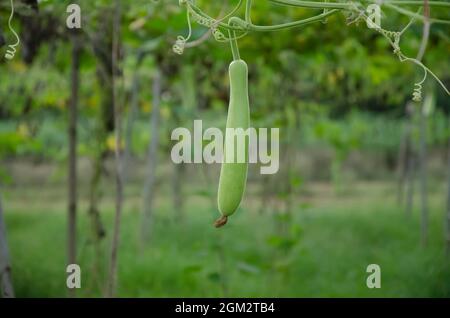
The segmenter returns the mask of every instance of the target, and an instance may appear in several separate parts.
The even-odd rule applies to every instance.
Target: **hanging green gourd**
[[[225,133],[224,158],[221,168],[218,190],[218,207],[222,216],[215,222],[215,226],[218,227],[225,225],[229,216],[233,214],[238,208],[244,193],[246,184],[248,165],[248,141],[240,144],[234,140],[235,134]],[[230,89],[230,97],[226,127],[233,129],[241,128],[245,131],[249,127],[250,123],[249,100],[248,95],[248,73],[247,64],[242,59],[236,59],[229,65]],[[243,152],[246,154],[245,163],[237,162],[237,153],[243,150],[237,147],[245,147]],[[227,153],[230,153],[228,147],[233,147],[233,156],[234,162],[230,162]]]

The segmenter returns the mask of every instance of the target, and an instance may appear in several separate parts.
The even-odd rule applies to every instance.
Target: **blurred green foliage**
[[[297,114],[302,125],[310,125],[302,130],[307,137],[310,130],[336,148],[372,146],[371,140],[378,139],[377,146],[396,142],[399,138],[383,138],[389,129],[396,137],[401,134],[401,125],[394,124],[403,118],[405,104],[410,99],[415,79],[421,76],[421,70],[413,65],[399,62],[385,39],[362,24],[346,26],[345,17],[339,14],[329,18],[325,24],[319,23],[300,28],[267,33],[252,33],[239,41],[242,56],[250,66],[250,90],[252,109],[252,121],[255,126],[270,125],[283,126]],[[176,36],[187,34],[186,16],[176,1],[121,1],[123,7],[122,32],[124,59],[125,88],[128,96],[131,89],[131,77],[137,72],[143,79],[139,95],[139,118],[147,117],[151,107],[151,77],[155,68],[164,65],[165,87],[162,111],[164,122],[178,114],[184,119],[224,117],[227,105],[227,68],[231,55],[228,45],[209,39],[197,47],[186,49],[184,56],[178,56],[170,50]],[[55,135],[65,134],[60,120],[65,120],[69,96],[70,45],[65,27],[66,7],[70,1],[49,2],[39,4],[39,28],[49,33],[48,38],[42,37],[34,43],[23,43],[16,58],[12,62],[0,61],[1,84],[0,89],[0,108],[1,130],[9,135],[2,142],[2,153],[17,154],[25,152],[49,156],[57,155],[59,151],[51,151],[52,147],[59,149],[64,146],[64,137],[50,136],[49,131],[53,129]],[[92,54],[92,40],[99,22],[112,6],[112,1],[98,1],[94,3],[82,1],[83,32],[88,36],[84,45],[81,67],[80,131],[82,136],[80,147],[83,153],[89,150],[89,136],[96,133],[92,120],[99,111],[101,87],[96,78],[97,66]],[[424,62],[447,84],[450,78],[449,45],[446,26],[433,25],[429,44]],[[256,1],[252,13],[253,22],[257,24],[279,23],[310,16],[318,11],[270,5],[268,1]],[[430,141],[437,144],[444,142],[448,134],[446,125],[440,117],[448,113],[449,99],[440,88],[435,88],[437,95],[437,111],[431,118],[432,123]],[[182,70],[187,65],[192,67],[191,82],[198,98],[194,101],[197,112],[183,112],[185,101],[180,93],[187,89]],[[402,49],[413,57],[420,43],[421,23],[415,23],[402,39]],[[237,1],[218,2],[198,1],[198,5],[213,17],[230,10]],[[385,28],[399,30],[409,20],[385,8],[382,21]],[[142,134],[137,126],[133,136],[133,152],[142,153],[148,140],[142,123]],[[24,21],[31,10],[22,5],[14,22],[22,37],[29,32]],[[39,47],[31,63],[22,59],[22,54],[32,44]],[[14,141],[22,143],[28,138],[35,140],[22,150],[11,146]],[[207,29],[194,23],[193,39],[200,37]],[[3,22],[9,13],[7,6],[0,6],[0,16]],[[137,57],[143,51],[149,52],[138,66]],[[28,136],[21,135],[19,129],[28,129]],[[433,11],[434,15],[446,17],[444,13]],[[3,35],[8,39],[6,29],[2,26]],[[166,143],[167,133],[162,133],[162,137]],[[52,29],[46,29],[46,23],[51,24]]]
[[[289,150],[325,149],[332,151],[331,178],[340,183],[343,163],[355,151],[395,158],[408,120],[416,124],[420,105],[415,105],[414,115],[408,119],[404,108],[411,98],[414,84],[423,74],[419,67],[398,61],[386,39],[364,25],[346,25],[345,16],[338,14],[321,23],[277,32],[251,33],[239,41],[241,56],[249,66],[249,86],[252,126],[257,127],[280,127],[282,160],[290,159],[276,176],[249,181],[246,204],[223,235],[210,227],[216,209],[203,201],[214,198],[215,190],[210,183],[199,185],[203,177],[197,170],[187,185],[187,200],[204,200],[200,203],[186,203],[186,224],[174,222],[168,193],[158,192],[154,240],[148,250],[139,251],[136,245],[141,186],[127,193],[119,265],[119,296],[126,296],[403,296],[429,296],[448,297],[450,273],[442,252],[442,201],[434,192],[430,210],[430,246],[426,251],[418,247],[418,213],[407,223],[393,202],[393,190],[368,189],[331,198],[328,189],[317,194],[305,187],[308,171],[299,171],[298,159]],[[229,45],[208,39],[195,48],[187,48],[182,56],[173,53],[172,47],[178,35],[187,35],[186,15],[176,0],[120,0],[122,7],[120,64],[123,74],[125,122],[132,116],[134,78],[140,79],[136,115],[132,122],[131,151],[135,158],[145,158],[150,140],[153,75],[157,69],[162,73],[163,83],[160,110],[160,152],[166,154],[157,171],[165,173],[169,165],[170,131],[177,126],[191,127],[193,119],[202,119],[204,128],[211,126],[224,128],[228,101],[228,65],[232,59]],[[23,157],[65,163],[67,156],[67,113],[70,97],[71,34],[65,27],[66,7],[72,0],[40,2],[38,14],[20,1],[14,23],[23,40],[15,60],[0,59],[0,159]],[[7,220],[17,295],[25,296],[64,296],[65,235],[64,230],[65,189],[59,184],[52,190],[40,180],[38,189],[29,185],[33,170],[19,188],[16,183],[5,191]],[[113,12],[114,0],[81,1],[83,22],[78,129],[78,155],[91,158],[101,149],[114,148],[114,134],[108,131],[104,139],[98,137],[105,91],[98,75],[110,51],[100,59],[97,44],[109,36],[102,28]],[[449,97],[429,78],[425,93],[434,92],[436,103],[433,111],[427,118],[427,142],[431,149],[444,149],[449,139]],[[424,62],[449,88],[450,70],[448,26],[433,25]],[[87,217],[79,217],[79,259],[88,274],[82,296],[100,296],[105,272],[95,273],[95,250],[89,240]],[[252,21],[257,24],[276,24],[311,16],[321,11],[278,6],[259,0],[254,2]],[[380,262],[389,285],[380,290],[368,290],[365,285],[365,267],[375,259]],[[401,46],[406,55],[415,56],[420,44],[422,24],[417,21],[402,38]],[[238,2],[197,0],[197,5],[216,18],[229,10]],[[382,22],[385,29],[400,30],[409,20],[386,8]],[[105,222],[112,225],[113,182],[103,182]],[[11,38],[5,23],[10,9],[3,1],[0,5],[0,31],[7,43]],[[202,37],[207,30],[194,23],[193,40]],[[313,166],[321,176],[325,165],[313,157]],[[0,169],[0,182],[12,181],[2,165]],[[434,17],[449,18],[446,10],[431,10]],[[274,187],[268,195],[258,193],[258,185]],[[255,201],[267,209],[266,214],[256,214]],[[85,209],[87,194],[83,193],[79,210]],[[101,243],[103,254],[110,238],[107,230],[107,239]],[[378,178],[380,172],[369,166],[368,170]],[[416,143],[419,135],[415,125],[412,134]],[[168,185],[158,180],[157,190]],[[6,50],[5,45],[0,48],[0,58]],[[357,191],[358,187],[349,186],[347,190]]]

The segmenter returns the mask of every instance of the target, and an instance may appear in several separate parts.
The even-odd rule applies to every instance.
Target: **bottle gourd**
[[[234,134],[230,134],[226,131],[225,137],[224,154],[224,159],[221,167],[219,184],[218,189],[218,208],[222,216],[215,222],[215,226],[220,227],[226,224],[227,218],[237,210],[244,194],[246,184],[248,165],[248,139],[243,144],[239,145]],[[248,69],[245,61],[240,59],[232,61],[229,66],[230,88],[230,98],[226,128],[242,128],[244,132],[249,128],[250,122],[250,116],[248,90]],[[228,163],[227,156],[227,147],[234,147],[234,161]],[[238,154],[242,149],[237,150],[239,146],[244,147],[245,159],[245,163],[238,162]],[[231,138],[235,138],[234,142]]]

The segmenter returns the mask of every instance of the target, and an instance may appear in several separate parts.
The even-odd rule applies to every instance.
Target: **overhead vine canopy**
[[[422,86],[426,79],[428,74],[432,75],[449,96],[450,92],[438,77],[426,66],[421,61],[421,53],[416,59],[403,54],[400,44],[402,36],[415,21],[420,21],[425,24],[424,33],[424,38],[428,38],[429,24],[450,24],[450,20],[430,17],[429,6],[450,10],[450,3],[442,1],[394,1],[374,0],[352,1],[341,1],[337,2],[327,1],[279,0],[268,0],[271,4],[311,9],[321,9],[322,13],[306,18],[274,25],[257,25],[252,22],[252,0],[240,0],[234,8],[225,16],[218,18],[213,18],[196,5],[195,0],[180,0],[179,5],[186,7],[186,18],[189,29],[188,36],[178,36],[173,48],[173,52],[182,55],[192,36],[192,20],[199,24],[208,28],[215,39],[220,42],[230,42],[234,56],[236,56],[237,40],[253,32],[266,32],[306,26],[310,24],[327,21],[327,17],[340,13],[345,16],[347,25],[363,21],[367,27],[376,31],[386,38],[392,47],[394,53],[401,62],[411,62],[422,68],[424,74],[422,78],[414,84],[413,100],[419,103],[422,99]],[[380,23],[374,23],[368,9],[373,5],[385,7],[410,18],[409,23],[399,31],[384,29]],[[244,19],[236,15],[245,3],[245,15]],[[405,9],[403,5],[417,7],[416,11]],[[426,39],[422,42],[426,46]]]

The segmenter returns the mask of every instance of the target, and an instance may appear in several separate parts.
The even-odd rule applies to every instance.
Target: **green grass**
[[[217,212],[211,205],[211,200],[194,194],[194,190],[188,190],[184,220],[176,222],[168,190],[158,194],[151,242],[144,248],[139,247],[139,190],[129,190],[123,218],[121,241],[119,255],[118,296],[127,297],[389,297],[450,297],[450,259],[444,256],[443,227],[444,200],[443,193],[432,193],[430,200],[430,234],[428,248],[420,247],[420,226],[419,211],[415,209],[413,217],[409,220],[395,202],[393,186],[388,184],[360,184],[354,184],[353,190],[339,195],[333,194],[332,187],[321,185],[311,185],[307,193],[296,197],[290,220],[284,232],[279,230],[280,217],[275,217],[273,207],[266,213],[260,216],[255,186],[250,186],[244,206],[223,229],[217,230],[211,226]],[[10,188],[5,191],[5,209],[16,294],[23,297],[66,297],[65,281],[66,233],[64,187],[31,187],[25,188]],[[82,271],[82,288],[77,295],[89,297],[101,297],[107,263],[112,225],[113,205],[112,191],[107,191],[102,203],[102,211],[108,235],[101,245],[100,254],[95,253],[94,245],[89,242],[86,202],[81,199],[78,228],[78,256]],[[381,265],[382,289],[367,289],[366,284],[366,266],[372,263]]]

